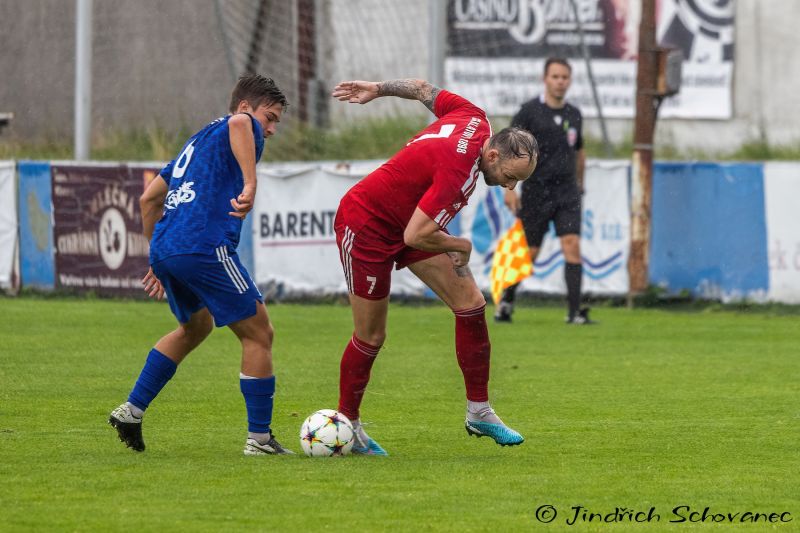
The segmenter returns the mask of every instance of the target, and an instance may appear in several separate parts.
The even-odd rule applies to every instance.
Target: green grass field
[[[502,448],[487,439],[468,438],[463,428],[463,382],[454,356],[452,315],[442,306],[395,305],[390,309],[388,339],[375,367],[362,412],[370,433],[392,454],[387,458],[244,457],[245,409],[238,388],[238,343],[230,331],[217,331],[186,361],[147,413],[144,429],[148,450],[140,455],[125,449],[106,422],[109,411],[125,399],[154,340],[174,326],[167,305],[157,303],[67,299],[0,298],[0,530],[141,531],[517,531],[563,531],[800,530],[800,397],[799,316],[760,312],[597,309],[597,327],[565,327],[561,307],[520,308],[512,326],[490,324],[493,345],[491,390],[496,411],[528,439],[521,447]],[[336,406],[339,357],[352,329],[348,306],[286,304],[269,306],[276,329],[275,358],[278,389],[273,427],[280,440],[299,453],[298,430],[304,417],[317,409]],[[715,513],[791,513],[789,523],[669,523],[677,506]],[[567,523],[578,504],[602,515],[620,508],[659,513],[660,523]],[[559,512],[551,524],[538,523],[535,512],[543,505],[553,505]]]

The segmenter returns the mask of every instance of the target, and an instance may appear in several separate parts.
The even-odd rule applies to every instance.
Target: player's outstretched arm
[[[380,82],[360,81],[348,81],[339,83],[334,89],[332,96],[341,101],[364,104],[376,98],[383,96],[393,96],[408,99],[420,100],[431,112],[434,112],[434,102],[441,89],[424,80],[418,79],[398,79]]]

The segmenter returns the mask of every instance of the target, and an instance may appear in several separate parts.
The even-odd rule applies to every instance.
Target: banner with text
[[[768,296],[769,300],[800,305],[800,228],[797,211],[800,188],[800,162],[772,162],[764,164],[763,172],[764,178],[764,194],[767,229],[766,237],[768,253],[769,285]]]
[[[582,217],[581,248],[583,267],[583,291],[598,295],[622,295],[628,291],[627,262],[630,238],[630,216],[628,196],[629,166],[628,161],[591,161],[587,163]],[[471,268],[479,287],[486,293],[489,289],[491,264],[498,240],[513,223],[514,218],[503,203],[503,189],[480,184],[469,203],[454,221],[458,233],[472,240]],[[521,282],[519,290],[552,294],[565,294],[564,261],[559,240],[551,223],[534,264],[534,275]]]
[[[336,244],[333,223],[338,203],[347,190],[382,162],[360,162],[344,168],[326,164],[259,165],[259,184],[253,218],[253,234],[255,261],[255,280],[268,296],[276,298],[299,294],[344,294],[347,290]],[[598,294],[621,294],[627,292],[627,259],[629,236],[628,183],[628,167],[626,162],[593,163],[588,164],[582,239],[586,291]],[[502,188],[486,186],[481,180],[469,203],[448,226],[449,233],[472,239],[473,249],[470,265],[479,287],[488,292],[490,284],[488,276],[497,239],[513,223],[513,217],[502,203]],[[563,257],[552,229],[546,238],[533,277],[523,282],[522,290],[563,294]],[[393,272],[392,295],[432,295],[408,269]]]
[[[573,68],[573,82],[567,99],[580,107],[586,116],[597,116],[585,62],[582,57],[577,20],[581,23],[585,41],[592,56],[592,69],[604,115],[613,118],[632,118],[635,110],[636,62],[641,5],[633,0],[575,0],[579,19],[574,15],[571,0],[506,0],[495,2],[476,0],[450,0],[448,7],[448,34],[449,56],[445,61],[445,86],[481,106],[491,115],[513,116],[523,103],[543,90],[542,74],[545,58],[554,56],[569,58]],[[665,100],[660,111],[661,117],[724,119],[732,117],[731,97],[734,39],[734,0],[690,2],[679,0],[661,0],[658,5],[658,38],[660,44],[681,49],[684,58],[681,93]]]
[[[384,161],[367,161],[350,164],[322,163],[271,165],[258,165],[259,182],[253,218],[253,244],[256,282],[269,299],[300,294],[345,294],[347,290],[335,238],[333,223],[340,199],[358,180],[380,165]],[[393,271],[392,294],[423,295],[425,286],[407,270]]]
[[[148,268],[149,245],[142,233],[141,215],[138,202],[148,173],[152,175],[152,169],[136,168],[115,164],[102,165],[52,164],[52,188],[56,281],[56,288],[108,295],[144,297],[140,282]]]
[[[333,223],[340,199],[357,181],[380,165],[384,161],[366,161],[349,164],[323,163],[272,165],[258,165],[259,183],[253,218],[253,244],[256,282],[269,299],[300,294],[345,294],[347,290],[336,244]],[[407,270],[392,272],[392,294],[423,295],[425,286]]]

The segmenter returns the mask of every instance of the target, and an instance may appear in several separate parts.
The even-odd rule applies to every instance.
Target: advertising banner
[[[259,183],[253,221],[253,233],[256,282],[267,294],[277,298],[295,294],[345,294],[347,290],[336,244],[333,223],[340,199],[348,189],[382,162],[359,162],[342,169],[332,164],[259,165]],[[583,226],[584,286],[586,291],[598,294],[621,294],[627,292],[627,257],[629,241],[628,167],[626,162],[592,163],[587,168]],[[503,204],[501,187],[488,187],[480,181],[469,203],[448,226],[449,233],[470,238],[474,245],[470,265],[479,287],[487,293],[490,286],[489,273],[497,240],[513,223],[513,217]],[[521,290],[564,294],[563,275],[563,259],[558,241],[552,231],[546,238],[533,277],[523,282]],[[393,272],[392,295],[433,295],[408,269]]]
[[[798,224],[798,196],[800,192],[800,163],[795,162],[777,163],[779,162],[764,164],[764,190],[767,225],[767,242],[769,258],[769,300],[793,304],[800,304],[800,224]]]
[[[274,298],[302,294],[346,294],[347,290],[333,228],[334,218],[341,196],[361,178],[384,162],[374,161],[349,164],[322,163],[275,165],[258,165],[259,181],[253,219],[253,240],[256,283],[264,290],[265,296]],[[422,295],[425,287],[407,270],[393,272],[392,294]]]
[[[537,95],[543,88],[542,76],[545,59],[552,56],[569,58],[573,68],[573,83],[567,98],[589,117],[598,116],[580,43],[579,19],[592,60],[592,69],[604,115],[613,118],[632,118],[635,110],[636,60],[641,9],[638,0],[575,0],[579,20],[575,15],[571,0],[450,0],[448,4],[448,56],[445,61],[445,86],[482,107],[491,115],[512,116],[524,102]],[[660,0],[657,15],[659,44],[681,49],[684,58],[681,93],[665,100],[660,112],[661,117],[725,119],[732,116],[731,96],[733,61],[734,0],[706,1]]]
[[[52,220],[51,177],[50,162],[20,161],[18,165],[19,181],[19,197],[20,274],[22,285],[42,289],[53,289],[55,285],[55,275]]]
[[[730,301],[749,299],[756,301],[766,300],[770,284],[770,276],[767,245],[767,216],[765,212],[765,191],[762,165],[753,163],[718,164],[714,163],[656,163],[653,171],[651,248],[649,274],[651,283],[676,293],[686,290],[702,298]],[[794,197],[776,180],[774,193],[786,194],[781,204]],[[788,206],[775,220],[781,220],[793,227]],[[777,234],[789,238],[792,232],[784,233],[779,229]]]
[[[627,261],[630,238],[630,216],[628,196],[629,164],[625,161],[591,161],[587,163],[583,204],[581,239],[581,251],[583,263],[583,291],[598,295],[622,295],[628,291]],[[471,268],[479,287],[487,293],[490,286],[489,274],[498,239],[511,227],[514,218],[503,203],[503,189],[481,184],[457,221],[461,235],[471,239],[473,246]],[[534,265],[534,274],[520,284],[520,291],[554,294],[566,294],[563,270],[564,260],[559,240],[551,223],[550,229],[545,237]]]
[[[107,295],[145,297],[139,282],[148,269],[149,244],[143,235],[138,200],[142,193],[146,170],[117,164],[101,165],[53,164],[52,166],[52,187],[56,280],[56,288]]]
[[[0,288],[7,289],[11,288],[15,281],[13,274],[17,259],[17,218],[15,176],[15,163],[11,161],[0,161]]]

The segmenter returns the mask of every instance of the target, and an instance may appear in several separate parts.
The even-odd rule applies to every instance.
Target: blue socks
[[[245,400],[248,418],[248,431],[251,433],[266,433],[270,432],[270,428],[273,406],[273,398],[275,390],[275,377],[263,378],[251,378],[240,374],[240,388]]]
[[[240,379],[240,388],[245,400],[248,418],[248,431],[252,433],[265,434],[270,432],[275,388],[275,377],[263,378],[253,378],[242,375]],[[148,355],[146,362],[128,398],[128,402],[142,411],[146,410],[150,404],[176,372],[177,366],[173,361],[157,350],[153,348]]]
[[[159,393],[176,372],[177,366],[173,361],[157,350],[153,348],[148,355],[146,362],[133,389],[128,398],[128,402],[135,406],[143,411],[146,410],[150,403]]]

